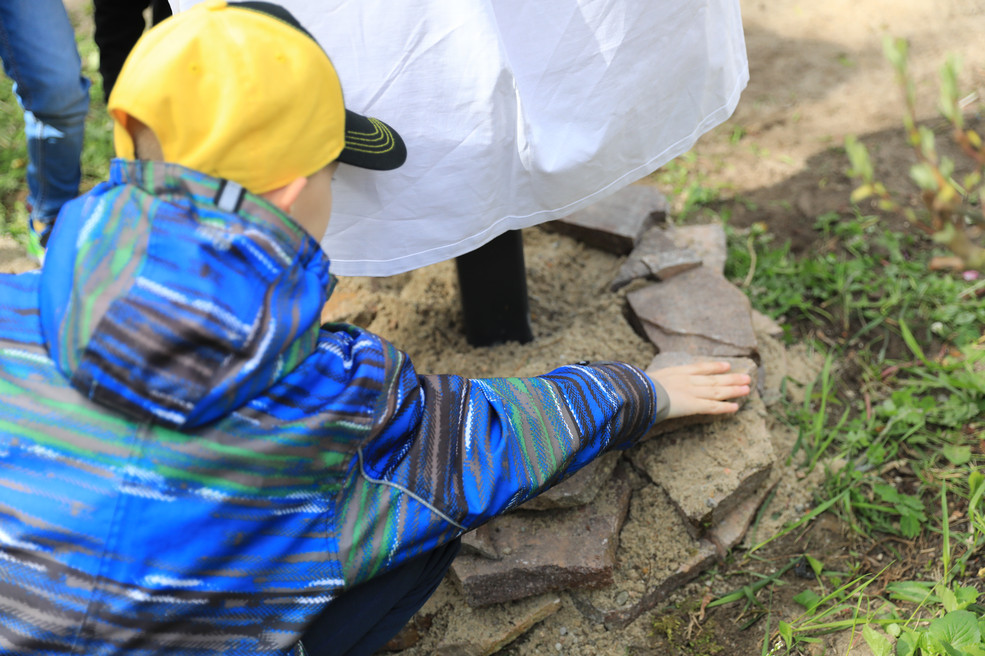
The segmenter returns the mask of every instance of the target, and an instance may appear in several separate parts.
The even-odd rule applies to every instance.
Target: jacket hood
[[[316,348],[321,310],[330,292],[329,261],[316,241],[283,212],[237,185],[174,164],[113,160],[109,180],[64,207],[51,237],[42,276],[39,302],[43,334],[51,356],[74,387],[89,398],[132,418],[186,429],[208,423],[243,406],[290,371]]]

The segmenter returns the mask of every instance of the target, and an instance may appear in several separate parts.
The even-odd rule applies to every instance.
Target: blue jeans
[[[81,176],[80,159],[83,144],[84,124],[89,105],[89,80],[83,77],[73,29],[62,0],[0,0],[0,56],[6,73],[14,82],[14,91],[24,112],[28,156],[27,177],[29,195],[28,202],[32,208],[31,219],[49,223],[55,219],[62,205],[77,196]]]

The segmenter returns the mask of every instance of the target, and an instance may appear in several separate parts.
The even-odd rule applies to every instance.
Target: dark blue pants
[[[440,548],[411,560],[400,566],[345,592],[331,603],[301,638],[305,652],[311,656],[356,656],[373,654],[397,634],[435,591],[460,549],[460,539],[456,539]]]

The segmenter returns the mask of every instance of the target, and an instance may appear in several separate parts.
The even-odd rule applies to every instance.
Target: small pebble
[[[568,631],[567,627],[561,626],[559,632],[561,636],[565,636],[568,632]]]
[[[505,555],[511,555],[513,551],[511,547],[505,547],[501,552]]]
[[[562,644],[559,642],[554,644],[556,651],[560,652],[562,649]]]
[[[629,597],[629,593],[624,590],[619,592],[616,596],[615,600],[617,605],[625,605],[627,602]]]

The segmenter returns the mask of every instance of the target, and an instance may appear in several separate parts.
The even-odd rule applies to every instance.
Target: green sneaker
[[[45,222],[38,219],[29,219],[28,244],[28,255],[34,259],[43,266],[47,243],[53,228],[53,221],[49,222]]]

